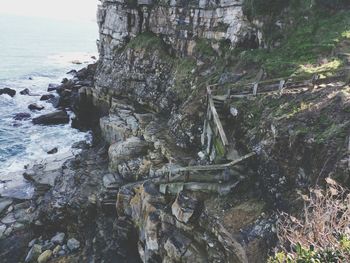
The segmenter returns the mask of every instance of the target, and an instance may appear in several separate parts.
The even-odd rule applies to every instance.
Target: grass
[[[175,89],[181,100],[185,100],[189,95],[191,92],[191,83],[194,76],[192,72],[196,67],[196,65],[195,60],[194,60],[190,58],[177,58],[174,63],[175,67]]]
[[[293,29],[281,43],[280,47],[269,51],[261,49],[245,51],[241,53],[241,58],[248,63],[258,63],[267,71],[270,76],[282,77],[294,74],[310,74],[325,70],[334,70],[340,67],[343,63],[337,58],[330,55],[339,42],[345,39],[350,39],[350,11],[345,11],[332,15],[324,16],[318,15],[302,22],[294,30]],[[327,62],[320,62],[319,59],[327,57]]]
[[[216,53],[212,47],[209,40],[205,39],[199,39],[196,41],[195,52],[201,56],[208,57],[212,57],[216,56]]]
[[[166,50],[166,45],[162,39],[156,35],[150,32],[145,32],[138,35],[134,38],[130,40],[128,44],[127,43],[126,48],[129,48],[137,50],[143,49],[150,50],[159,50],[161,51]]]

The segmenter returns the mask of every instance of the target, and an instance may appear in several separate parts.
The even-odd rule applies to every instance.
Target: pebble
[[[38,263],[45,263],[49,261],[52,256],[53,252],[51,250],[47,250],[45,251],[40,255],[38,259]]]
[[[28,245],[28,247],[32,247],[37,241],[37,239],[34,239],[30,241]]]
[[[52,242],[57,245],[58,243],[58,245],[62,245],[64,241],[65,237],[65,233],[58,233],[53,237],[51,238],[51,242]]]
[[[38,258],[42,251],[42,247],[40,245],[34,244],[30,250],[29,251],[25,259],[25,261],[26,263],[34,261]]]
[[[54,247],[54,243],[48,240],[46,241],[45,242],[42,249],[45,250],[50,250]]]
[[[67,245],[67,246],[70,251],[74,251],[78,249],[79,249],[80,245],[80,242],[77,240],[73,238],[72,238],[68,240]]]
[[[59,253],[62,249],[63,248],[59,245],[58,245],[54,248],[53,253],[53,255],[58,255]]]

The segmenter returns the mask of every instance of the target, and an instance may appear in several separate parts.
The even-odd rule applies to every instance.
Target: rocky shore
[[[246,254],[244,246],[255,246],[270,236],[269,218],[261,212],[265,204],[252,200],[238,208],[232,207],[216,197],[218,189],[212,182],[203,180],[187,184],[180,183],[171,185],[162,190],[160,186],[167,182],[162,179],[163,170],[197,163],[196,151],[190,151],[179,147],[170,132],[166,116],[153,112],[127,99],[113,99],[107,116],[100,103],[93,103],[95,94],[91,87],[91,77],[96,66],[92,65],[77,74],[87,73],[82,77],[75,77],[54,88],[60,95],[57,106],[61,110],[32,120],[36,123],[50,125],[60,123],[61,118],[65,119],[64,110],[68,108],[76,112],[75,126],[85,128],[89,127],[95,130],[94,144],[90,146],[82,142],[74,146],[82,149],[81,153],[74,157],[64,156],[58,160],[41,165],[27,166],[23,177],[35,186],[35,194],[31,200],[17,200],[1,197],[1,228],[0,249],[2,258],[7,262],[145,262],[159,261],[162,257],[166,262],[184,261],[205,262],[246,262],[251,255]],[[227,217],[235,217],[233,209],[241,209],[247,223],[255,222],[257,229],[251,227],[245,235],[249,240],[245,245],[229,234],[212,206],[217,202],[215,210],[221,206],[226,206],[221,212]],[[91,111],[95,112],[93,116],[89,115]]]

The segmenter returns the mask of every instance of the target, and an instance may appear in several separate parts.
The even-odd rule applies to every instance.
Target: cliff
[[[268,65],[261,70],[260,65],[271,59],[282,60],[294,36],[289,34],[289,39],[271,36],[273,29],[265,30],[270,25],[279,25],[276,31],[286,33],[292,27],[297,33],[300,28],[291,17],[293,10],[288,6],[282,6],[280,12],[270,19],[264,14],[247,17],[247,3],[240,1],[102,1],[98,13],[100,32],[99,49],[100,57],[93,89],[87,89],[93,105],[99,109],[105,117],[99,120],[102,135],[109,143],[109,170],[130,184],[120,186],[117,196],[118,220],[129,220],[138,234],[138,251],[142,262],[260,262],[267,257],[268,248],[274,241],[275,208],[284,209],[291,204],[296,208],[294,187],[302,189],[332,173],[345,175],[346,139],[343,131],[350,128],[345,120],[347,103],[343,101],[334,119],[334,130],[335,138],[331,138],[329,132],[319,132],[316,124],[310,124],[311,130],[300,133],[299,128],[307,115],[316,120],[321,115],[331,116],[332,106],[336,101],[328,100],[326,106],[316,109],[311,106],[304,113],[303,100],[312,101],[312,105],[322,105],[324,96],[331,93],[330,89],[316,91],[309,94],[287,93],[277,99],[273,95],[237,100],[225,100],[220,117],[228,134],[230,146],[229,155],[221,155],[221,144],[214,140],[215,156],[206,156],[214,151],[204,152],[199,138],[205,131],[205,116],[207,100],[206,86],[218,83],[217,98],[227,98],[227,89],[231,94],[240,92],[228,86],[238,81],[246,83],[282,75],[285,65],[273,67]],[[253,149],[259,156],[222,172],[202,172],[202,178],[195,172],[185,175],[185,181],[173,183],[168,179],[159,183],[159,177],[164,176],[164,170],[212,162],[223,163],[236,159]],[[276,51],[264,54],[266,61],[251,62],[248,56],[260,57],[259,47],[275,46]],[[285,75],[305,62],[301,54],[296,53],[293,66],[285,70]],[[282,109],[292,107],[302,107],[294,117],[281,114]],[[310,8],[304,10],[310,17],[309,25],[315,19]],[[297,72],[305,80],[314,76],[305,72]],[[228,110],[237,109],[238,116],[231,118]],[[343,147],[338,149],[333,148],[334,141],[342,142]],[[343,81],[332,92],[342,92]],[[323,50],[323,55],[332,61],[331,55]],[[321,62],[326,70],[332,70],[326,62]],[[339,13],[339,20],[344,19],[344,14]],[[303,41],[301,36],[296,33],[298,41]],[[317,54],[317,50],[310,50],[310,54]],[[339,159],[333,160],[335,152]],[[326,85],[321,80],[317,85]],[[334,80],[344,80],[343,76]],[[336,24],[341,32],[340,23]]]
[[[80,248],[63,255],[55,255],[54,262],[265,262],[276,243],[275,223],[280,210],[298,214],[302,205],[298,193],[315,184],[322,184],[324,178],[330,176],[345,184],[349,184],[349,116],[350,94],[349,87],[350,17],[348,8],[316,10],[314,6],[300,1],[295,5],[288,4],[266,6],[264,1],[193,0],[189,1],[137,0],[104,0],[98,7],[99,38],[98,45],[100,56],[98,63],[77,73],[73,79],[65,82],[59,88],[62,103],[76,111],[75,126],[84,127],[92,126],[95,132],[95,143],[93,147],[82,146],[82,153],[60,166],[28,168],[26,175],[37,186],[35,200],[14,207],[3,214],[10,225],[5,227],[7,239],[0,243],[0,248],[15,244],[3,253],[9,256],[16,248],[29,256],[36,247],[53,249],[52,238],[57,231],[80,240]],[[22,213],[29,213],[30,231],[17,226],[12,219],[20,217]],[[16,242],[24,231],[25,247],[17,246]],[[18,262],[23,256],[19,254],[8,262]],[[29,251],[26,246],[29,240],[36,237]]]

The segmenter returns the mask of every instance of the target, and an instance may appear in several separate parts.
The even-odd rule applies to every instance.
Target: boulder
[[[58,245],[54,248],[53,253],[54,256],[58,255],[62,248],[60,245]]]
[[[113,169],[118,169],[118,165],[123,162],[142,155],[146,153],[150,146],[151,145],[147,142],[137,137],[131,137],[126,140],[126,141],[113,144],[110,147],[108,153],[110,160],[110,167],[113,171]]]
[[[13,200],[9,198],[1,198],[0,201],[0,214],[2,214],[2,212],[6,210],[13,202]]]
[[[30,118],[31,116],[31,114],[27,113],[18,113],[13,117],[15,121],[16,120],[26,120]]]
[[[69,123],[69,116],[66,111],[62,110],[59,110],[48,114],[45,114],[33,119],[32,122],[35,124],[47,125],[64,124]]]
[[[14,97],[16,95],[16,91],[12,89],[8,88],[2,88],[4,89],[0,89],[0,95],[1,95],[5,94],[11,96],[9,97]]]
[[[30,90],[27,88],[21,91],[20,92],[21,95],[29,95],[30,94]]]
[[[80,247],[80,242],[77,240],[73,238],[72,238],[68,240],[67,245],[67,246],[70,251],[74,251],[79,249]]]
[[[199,202],[195,199],[193,198],[189,195],[182,191],[178,194],[176,199],[172,206],[172,213],[177,219],[177,220],[186,224],[187,223],[196,215],[199,209]]]
[[[44,106],[39,105],[35,103],[31,104],[28,106],[28,110],[29,109],[33,111],[38,110],[36,111],[40,111],[44,109]]]
[[[171,258],[174,262],[181,261],[181,260],[183,256],[187,251],[191,243],[191,240],[179,232],[174,232],[168,239],[165,243],[164,245],[164,249],[165,249],[167,253],[169,258]]]
[[[43,252],[39,257],[37,262],[40,263],[44,263],[48,262],[51,258],[53,254],[53,252],[51,250],[47,250]]]
[[[40,245],[36,244],[35,243],[29,251],[25,259],[25,262],[27,263],[32,262],[36,262],[39,256],[41,255],[42,251],[42,247]]]
[[[103,176],[103,183],[104,187],[108,189],[109,188],[117,187],[117,186],[121,185],[122,182],[120,178],[115,176],[116,175],[111,174],[107,174]]]
[[[53,237],[51,238],[51,242],[57,245],[62,245],[64,241],[65,237],[65,233],[58,233]]]
[[[56,97],[52,94],[45,94],[41,96],[40,101],[46,101],[52,99],[54,99]]]

